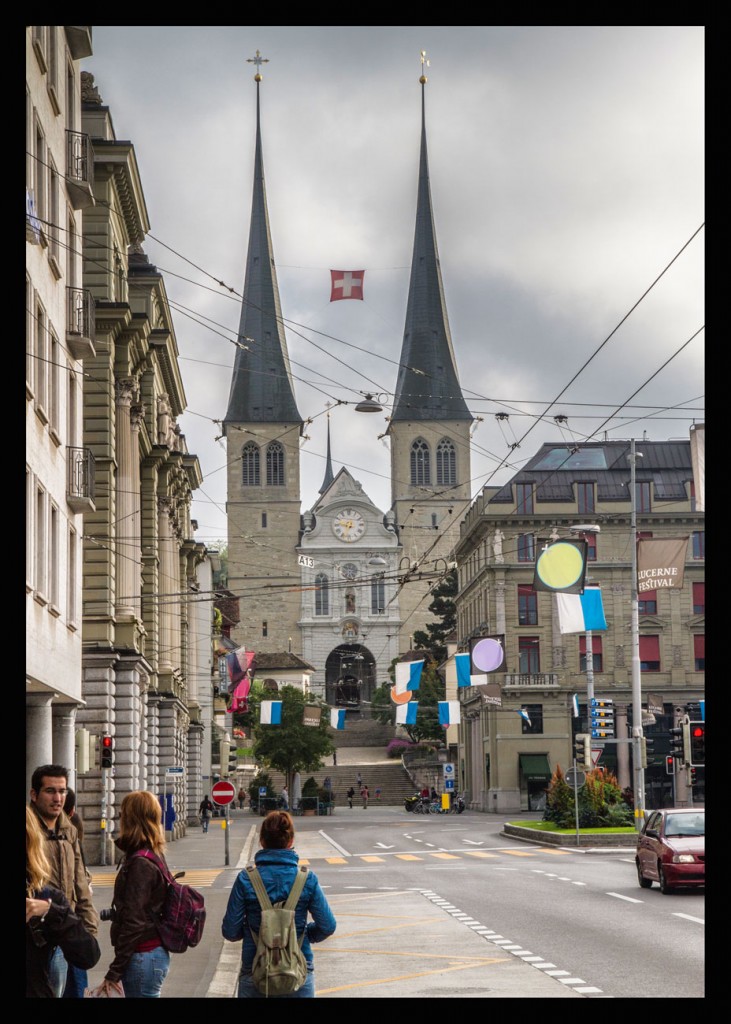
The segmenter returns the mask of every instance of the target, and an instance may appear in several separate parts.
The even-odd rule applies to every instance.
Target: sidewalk
[[[571,989],[546,972],[554,967],[523,949],[472,920],[463,908],[451,907],[428,889],[416,887],[399,891],[345,892],[328,896],[339,925],[334,936],[314,947],[317,998],[452,998],[487,997],[548,998],[579,997],[585,994],[580,988]],[[229,830],[229,866],[225,865],[225,835],[220,819],[212,819],[208,835],[194,829],[168,847],[167,857],[171,872],[186,870],[185,881],[202,891],[206,901],[207,917],[204,939],[197,948],[171,956],[171,968],[163,989],[162,998],[230,998],[235,997],[242,945],[223,941],[219,930],[235,875],[250,861],[257,847],[260,817],[234,810]],[[302,860],[334,855],[333,847],[321,836],[316,818],[310,831],[298,823],[296,848]],[[93,898],[98,910],[111,905],[113,868],[90,867],[95,878]],[[108,922],[100,923],[101,961],[89,974],[90,986],[100,983],[112,958]],[[395,808],[379,808],[377,813],[392,814],[404,813]]]

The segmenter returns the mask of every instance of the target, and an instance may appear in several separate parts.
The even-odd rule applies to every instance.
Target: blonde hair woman
[[[84,926],[81,920],[71,909],[68,901],[62,892],[48,885],[51,869],[45,850],[46,841],[36,814],[26,805],[26,998],[54,998],[55,994],[50,982],[48,968],[50,957],[56,947],[60,947],[67,962],[82,969],[89,969],[97,963],[100,957],[100,950],[97,940]]]
[[[110,936],[115,955],[103,982],[97,990],[98,994],[107,996],[124,994],[128,998],[158,998],[169,970],[170,954],[163,946],[154,922],[159,918],[167,890],[167,885],[161,869],[156,863],[157,858],[164,863],[165,843],[160,802],[149,791],[133,791],[125,796],[121,806],[117,847],[125,854],[115,879],[112,920]]]

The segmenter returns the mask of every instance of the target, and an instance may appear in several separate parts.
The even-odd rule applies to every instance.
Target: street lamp
[[[587,697],[589,720],[591,724],[591,702],[594,698],[593,646],[592,645],[592,631],[588,629],[585,633],[586,643],[586,649],[585,653],[586,663],[587,689]],[[569,531],[574,534],[587,534],[585,533],[597,534],[601,531],[601,527],[596,524],[578,524],[569,527]],[[590,579],[587,575],[584,579]]]

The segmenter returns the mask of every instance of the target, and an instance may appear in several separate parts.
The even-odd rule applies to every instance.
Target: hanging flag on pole
[[[331,302],[343,299],[363,299],[364,270],[351,271],[337,270],[331,270]]]
[[[607,626],[603,608],[602,596],[600,587],[587,586],[581,594],[562,593],[556,592],[556,598],[558,611],[559,629],[562,634],[606,630]]]
[[[419,661],[401,662],[396,664],[395,669],[395,692],[399,694],[419,689],[424,660]]]
[[[445,727],[459,724],[461,719],[460,705],[460,701],[439,701],[438,706],[439,724]]]
[[[522,708],[518,710],[518,713],[525,722],[530,726],[531,724],[531,720],[529,714],[526,709]]]
[[[260,707],[260,723],[265,724],[280,725],[282,718],[282,701],[262,701]]]
[[[340,709],[330,709],[330,724],[332,728],[339,730],[344,730],[345,724],[345,717],[346,713],[344,708]]]
[[[471,685],[470,676],[470,653],[461,653],[455,655],[455,662],[457,673],[457,687],[465,687]]]
[[[255,656],[255,652],[246,650],[244,646],[227,655],[226,659],[226,663],[229,679],[232,686],[240,682],[245,676],[248,670],[251,666]]]
[[[639,593],[660,588],[679,589],[683,587],[685,561],[689,539],[687,535],[682,537],[668,538],[640,538],[637,543],[637,589]]]
[[[251,680],[247,674],[236,686],[233,692],[231,706],[229,710],[232,712],[246,712],[248,709],[248,702],[247,700],[251,685]]]
[[[578,694],[574,693],[572,699],[572,705],[573,717],[579,717],[580,712],[579,707]]]
[[[418,706],[418,702],[412,700],[404,704],[396,706],[396,724],[407,725],[415,725]]]

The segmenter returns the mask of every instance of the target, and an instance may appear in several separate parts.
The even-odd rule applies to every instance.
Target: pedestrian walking
[[[208,795],[205,795],[199,806],[199,814],[203,833],[207,833],[209,828],[210,819],[214,810],[214,806]]]
[[[61,891],[73,911],[82,921],[87,930],[95,937],[98,932],[99,916],[92,903],[90,887],[77,830],[63,810],[68,788],[68,768],[58,764],[47,764],[36,768],[32,774],[30,796],[30,807],[37,817],[45,842],[45,852],[50,865],[48,884]],[[65,989],[68,971],[68,965],[61,945],[57,945],[51,954],[49,962],[49,978],[54,998],[61,998]]]
[[[170,954],[162,945],[155,922],[160,916],[168,888],[168,883],[154,860],[146,856],[135,856],[141,851],[148,851],[164,862],[165,843],[160,803],[150,791],[132,791],[125,796],[121,805],[119,824],[119,837],[114,843],[124,855],[115,879],[110,937],[115,956],[107,971],[104,980],[95,992],[101,996],[124,995],[128,998],[159,998],[170,964]]]
[[[299,858],[294,847],[294,824],[288,812],[272,810],[263,820],[260,831],[260,848],[255,855],[254,861],[272,904],[285,901],[297,876]],[[261,907],[246,869],[238,874],[231,892],[222,925],[222,936],[229,941],[243,940],[238,991],[238,998],[263,998],[254,985],[251,974],[256,945],[251,932],[258,933],[261,923]],[[314,958],[311,944],[323,941],[336,931],[336,921],[316,875],[310,870],[295,909],[295,922],[302,950],[308,965],[307,979],[297,991],[274,998],[315,998]]]
[[[356,781],[358,789],[362,789],[362,776],[360,770],[357,774],[357,778]]]
[[[349,808],[352,809],[353,807],[353,801],[355,794],[355,789],[351,786],[348,790],[346,794],[348,800]]]
[[[246,796],[246,792],[243,786],[239,788],[237,796],[238,801],[239,809],[244,809]]]
[[[381,787],[377,786],[375,790],[375,794],[377,802],[380,802],[381,796]]]
[[[368,805],[369,793],[368,787],[364,784],[362,788],[360,793],[362,800],[363,809],[366,809]]]
[[[28,805],[26,811],[26,998],[55,998],[49,974],[49,951],[56,947],[60,948],[69,967],[76,967],[84,972],[96,965],[101,954],[97,938],[87,930],[80,917],[73,912],[67,899],[60,890],[48,884],[51,873],[51,866],[46,852],[47,842],[37,815]]]
[[[333,750],[333,766],[337,766],[337,754],[336,750]]]
[[[280,806],[282,810],[287,811],[289,810],[289,796],[287,787],[284,785],[281,791],[280,800]]]

